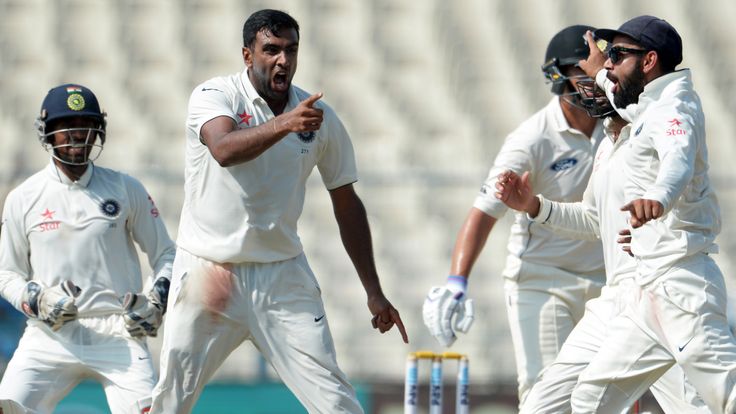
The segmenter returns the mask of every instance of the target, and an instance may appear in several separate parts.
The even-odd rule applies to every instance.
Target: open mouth
[[[287,75],[285,72],[279,72],[274,75],[272,82],[274,90],[282,92],[287,91],[289,86],[288,82]]]

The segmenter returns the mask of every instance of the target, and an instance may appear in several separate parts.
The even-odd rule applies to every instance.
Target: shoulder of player
[[[552,140],[557,135],[556,128],[548,117],[548,105],[525,120],[507,136],[505,145],[509,144],[517,146],[529,147],[530,148],[541,145]]]
[[[95,166],[95,175],[108,185],[113,185],[117,184],[123,186],[129,193],[132,191],[146,193],[145,187],[140,180],[127,173],[109,168],[103,167]]]
[[[240,73],[232,74],[211,78],[199,84],[192,90],[191,97],[193,98],[202,96],[203,97],[212,94],[224,94],[228,96],[234,95],[232,91],[237,89],[237,84],[240,79]]]

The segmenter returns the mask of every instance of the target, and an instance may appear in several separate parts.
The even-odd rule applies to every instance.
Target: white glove
[[[473,322],[474,316],[473,303],[472,299],[467,299],[463,288],[459,289],[456,282],[449,281],[447,286],[436,286],[431,288],[423,306],[423,320],[430,332],[442,346],[448,347],[452,345],[456,339],[455,331],[467,333]]]
[[[4,400],[0,400],[0,414],[27,414],[28,411],[22,406],[18,403],[12,400],[6,399],[2,399]]]
[[[81,289],[68,279],[56,286],[47,288],[35,281],[30,281],[27,283],[21,299],[21,306],[24,313],[28,316],[42,321],[51,327],[55,331],[61,328],[64,323],[74,320],[77,316],[78,310],[74,299],[81,293]]]
[[[169,284],[169,280],[165,278],[159,278],[154,285],[153,289],[145,295],[130,292],[125,295],[123,302],[124,311],[123,316],[126,328],[131,335],[135,337],[139,337],[148,336],[155,337],[159,328],[162,323],[167,303]]]

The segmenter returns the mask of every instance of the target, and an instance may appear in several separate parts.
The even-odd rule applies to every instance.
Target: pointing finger
[[[324,93],[320,92],[315,94],[314,94],[302,101],[302,104],[306,106],[311,108],[314,104],[316,102],[322,98],[323,94]]]

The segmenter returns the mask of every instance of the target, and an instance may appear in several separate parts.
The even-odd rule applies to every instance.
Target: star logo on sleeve
[[[55,211],[50,211],[47,207],[44,212],[41,215],[47,220],[53,220],[53,216],[55,213]]]
[[[240,123],[244,123],[249,126],[249,122],[250,120],[253,116],[249,114],[245,111],[243,111],[243,113],[236,114],[240,117],[241,120]]]

